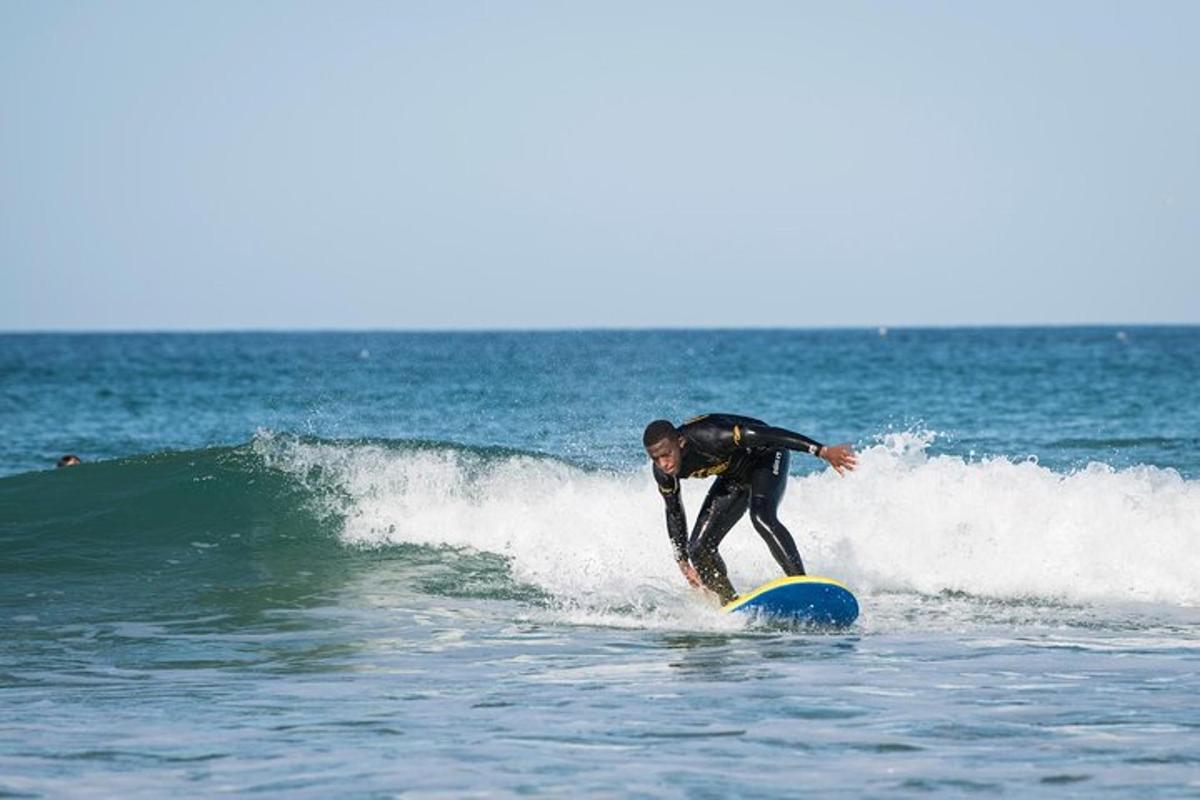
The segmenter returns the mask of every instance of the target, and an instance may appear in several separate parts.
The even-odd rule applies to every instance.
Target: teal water
[[[485,796],[792,797],[802,790],[842,797],[966,796],[1200,797],[1200,403],[1200,328],[1064,329],[409,334],[5,335],[0,349],[0,796]],[[861,450],[861,469],[844,480],[799,457],[781,509],[811,570],[850,583],[863,605],[859,623],[842,633],[756,627],[717,613],[683,584],[671,561],[658,497],[639,449],[643,422],[716,410],[750,414]],[[736,586],[746,589],[779,573],[756,535],[743,523],[722,547]],[[685,483],[685,507],[696,510],[706,485]],[[83,466],[53,470],[63,452],[79,453]]]

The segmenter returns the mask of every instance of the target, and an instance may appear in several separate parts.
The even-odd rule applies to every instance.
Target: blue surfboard
[[[783,577],[766,583],[726,604],[722,610],[727,613],[749,613],[777,621],[819,626],[844,627],[854,622],[860,612],[856,598],[844,584],[829,578],[814,576]]]

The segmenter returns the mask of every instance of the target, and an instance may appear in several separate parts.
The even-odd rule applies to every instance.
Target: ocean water
[[[1200,797],[1200,328],[930,330],[40,335],[0,335],[0,797],[120,796],[457,797]],[[653,417],[683,418],[708,411],[743,413],[860,450],[860,469],[843,479],[799,454],[781,509],[811,572],[839,578],[856,590],[863,614],[847,631],[785,629],[722,615],[682,581],[671,559],[660,502],[639,444],[642,426]],[[743,521],[721,548],[736,586],[745,590],[780,574],[757,535]],[[686,481],[684,506],[696,510],[708,482]],[[85,464],[56,471],[55,459],[78,452]]]

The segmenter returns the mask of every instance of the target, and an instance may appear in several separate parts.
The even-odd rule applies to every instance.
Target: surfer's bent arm
[[[685,513],[680,496],[680,486],[678,478],[654,469],[654,475],[659,491],[663,498],[666,508],[666,520],[668,534],[673,548],[675,560],[679,562],[687,562],[687,525]]]
[[[809,453],[820,458],[824,445],[801,434],[786,429],[760,424],[745,424],[734,426],[734,439],[742,446],[756,448],[781,448]]]

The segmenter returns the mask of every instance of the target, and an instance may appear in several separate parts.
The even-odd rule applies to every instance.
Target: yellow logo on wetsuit
[[[730,465],[730,460],[726,460],[717,464],[699,469],[690,473],[687,478],[703,478],[724,473]]]

